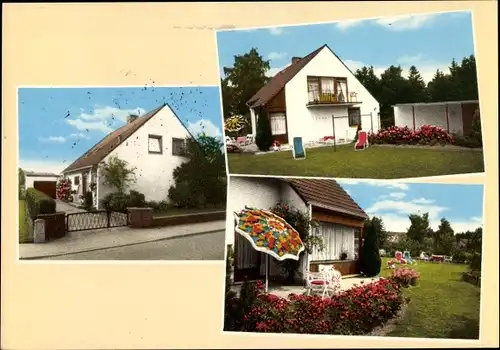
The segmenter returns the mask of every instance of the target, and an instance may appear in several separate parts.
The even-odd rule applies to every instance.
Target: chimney
[[[299,57],[292,57],[292,59],[291,63],[294,64],[303,58]]]
[[[139,117],[136,115],[130,115],[128,116],[127,117],[127,123],[130,123],[136,120]]]

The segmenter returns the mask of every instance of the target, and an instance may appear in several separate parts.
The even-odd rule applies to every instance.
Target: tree
[[[256,135],[255,141],[258,148],[262,151],[268,151],[272,145],[274,140],[271,131],[269,119],[264,111],[258,115]]]
[[[25,174],[22,168],[19,167],[18,170],[18,192],[19,198],[23,198],[25,187],[26,179]]]
[[[266,74],[270,68],[270,60],[264,60],[256,48],[252,48],[248,53],[234,56],[234,62],[232,67],[223,67],[224,74],[225,86],[222,91],[223,95],[223,99],[227,98],[229,100],[226,113],[230,113],[233,115],[248,115],[248,107],[246,103],[260,88],[268,82],[269,78]]]
[[[420,73],[416,67],[412,65],[409,69],[408,82],[407,90],[408,98],[411,102],[426,102],[428,99],[428,95],[426,89],[426,84],[423,79]]]
[[[380,248],[386,248],[388,234],[385,230],[384,224],[382,218],[376,217],[372,217],[371,222],[374,227],[377,236],[379,249]]]
[[[372,277],[378,275],[381,269],[381,259],[379,254],[378,237],[377,239],[376,228],[373,219],[371,220],[367,220],[364,227],[366,233],[362,249],[362,253],[360,257],[360,269],[362,274],[368,277]]]
[[[135,174],[136,168],[132,167],[129,167],[128,162],[119,158],[116,156],[111,156],[107,161],[103,161],[99,166],[101,174],[105,184],[114,187],[117,192],[123,195],[127,189],[137,180]]]
[[[396,66],[392,65],[381,74],[380,85],[380,98],[382,102],[380,107],[381,119],[385,120],[385,124],[394,125],[394,117],[393,104],[411,102],[410,97],[405,95],[405,92],[408,82],[402,74],[402,70],[401,66]]]
[[[409,215],[409,219],[411,224],[407,231],[407,237],[410,239],[419,243],[423,243],[425,237],[432,237],[432,230],[429,223],[429,213],[425,213],[421,215],[417,214],[413,214]]]
[[[225,203],[227,184],[224,153],[222,152],[223,143],[219,138],[206,135],[204,132],[195,137],[186,139],[185,156],[188,160],[174,169],[173,176],[175,183],[169,190],[168,195],[173,204],[178,207],[204,208],[208,206],[216,206]]]
[[[229,83],[228,79],[227,78],[225,79],[221,79],[221,87],[223,116],[224,118],[228,118],[236,114],[235,111],[234,101],[233,96],[233,88]]]
[[[437,231],[434,232],[433,238],[434,253],[441,255],[452,255],[454,247],[455,240],[454,235],[454,231],[451,226],[450,222],[444,218],[442,218],[439,226]]]

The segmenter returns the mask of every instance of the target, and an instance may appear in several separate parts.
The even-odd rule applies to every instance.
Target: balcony
[[[307,107],[335,106],[354,106],[363,102],[357,101],[357,97],[354,93],[350,93],[346,99],[342,92],[326,91],[313,91],[309,90],[308,93],[308,100]]]

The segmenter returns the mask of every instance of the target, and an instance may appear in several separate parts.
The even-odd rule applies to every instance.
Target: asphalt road
[[[149,242],[120,247],[99,250],[95,251],[78,253],[63,256],[43,258],[45,260],[206,260],[224,260],[224,253],[225,231],[216,231],[218,232],[176,238],[153,242]]]

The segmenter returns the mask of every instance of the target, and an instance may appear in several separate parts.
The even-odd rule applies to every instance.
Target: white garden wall
[[[52,181],[57,182],[59,178],[60,177],[52,176],[34,176],[26,175],[25,178],[25,188],[33,188],[34,186],[34,182],[37,181]]]
[[[446,117],[446,104],[424,104],[420,105],[416,105],[400,105],[394,106],[394,118],[396,126],[406,126],[413,130],[414,125],[413,118],[413,112],[415,116],[415,128],[417,129],[424,125],[431,125],[438,126],[446,130],[449,128],[449,133],[461,135],[463,134],[462,110],[460,104],[448,104],[448,124]]]

